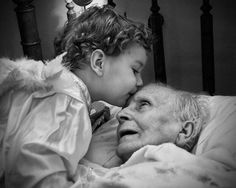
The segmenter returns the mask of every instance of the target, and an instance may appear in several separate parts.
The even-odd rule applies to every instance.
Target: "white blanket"
[[[170,143],[166,143],[159,146],[155,146],[149,145],[142,148],[133,154],[131,158],[124,164],[116,168],[107,169],[91,164],[91,169],[86,171],[80,169],[80,173],[78,176],[78,180],[74,187],[82,187],[103,188],[107,187],[142,188],[178,188],[176,187],[185,188],[190,188],[225,187],[235,187],[236,183],[236,171],[229,168],[213,160],[194,155]],[[89,163],[85,162],[84,165],[88,167]]]

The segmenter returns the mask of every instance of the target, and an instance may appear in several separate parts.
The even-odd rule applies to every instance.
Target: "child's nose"
[[[138,87],[143,86],[143,81],[140,73],[138,76],[137,74],[137,79],[136,77],[137,83],[136,82],[137,86],[140,86]]]

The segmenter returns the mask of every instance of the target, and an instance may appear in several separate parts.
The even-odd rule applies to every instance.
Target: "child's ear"
[[[177,137],[176,142],[175,144],[180,147],[184,147],[187,142],[188,144],[189,139],[190,141],[194,135],[193,132],[194,134],[194,123],[191,121],[187,121],[183,123],[179,133]]]
[[[105,55],[103,51],[99,49],[97,49],[93,51],[90,58],[90,65],[92,69],[98,76],[102,76],[104,71],[104,63]]]

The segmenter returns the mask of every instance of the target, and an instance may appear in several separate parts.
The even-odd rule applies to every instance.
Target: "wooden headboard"
[[[202,0],[202,5],[200,8],[203,14],[199,17],[201,24],[201,43],[202,65],[202,69],[203,91],[205,91],[212,95],[215,93],[215,86],[214,63],[214,58],[213,35],[213,18],[210,12],[212,8],[210,4],[209,0]],[[35,15],[35,8],[32,4],[33,0],[12,0],[17,4],[16,11],[21,38],[24,55],[37,60],[42,59],[42,53]],[[168,84],[168,80],[166,75],[165,58],[163,37],[162,30],[162,26],[164,22],[163,16],[159,13],[161,8],[158,4],[158,0],[152,0],[150,11],[150,15],[148,20],[148,24],[152,31],[154,37],[153,50],[154,70],[155,76],[155,80],[163,82]],[[80,2],[79,6],[83,5],[81,3],[89,4],[92,0],[74,0],[74,2],[71,0],[66,0],[65,5],[68,9],[67,13],[68,21],[76,15],[74,8],[74,3]],[[115,8],[116,4],[111,0],[107,0],[108,4],[114,8]]]
[[[42,51],[41,47],[40,42],[37,25],[35,14],[35,8],[32,4],[33,0],[14,0],[12,1],[18,5],[15,9],[15,10],[17,17],[21,38],[21,42],[23,49],[23,51],[24,55],[34,59],[38,60],[42,59]]]
[[[203,12],[200,18],[201,24],[201,43],[202,61],[203,91],[205,91],[212,95],[215,93],[215,87],[214,64],[214,60],[213,37],[213,18],[210,12],[212,8],[208,0],[203,0],[202,5],[200,8]],[[154,40],[153,49],[154,60],[155,76],[155,80],[157,81],[159,80],[165,83],[167,82],[166,72],[165,65],[164,46],[163,41],[162,26],[164,22],[163,16],[159,13],[160,9],[159,5],[157,0],[152,0],[151,12],[152,12],[149,18],[148,22],[154,36],[158,40]]]

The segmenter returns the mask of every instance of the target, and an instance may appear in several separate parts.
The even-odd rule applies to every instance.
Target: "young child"
[[[76,171],[78,163],[86,153],[90,142],[92,133],[91,123],[89,115],[91,102],[99,100],[105,101],[113,105],[122,106],[126,103],[127,99],[136,92],[138,87],[142,85],[141,72],[147,62],[147,53],[150,49],[151,38],[149,32],[143,25],[129,20],[117,14],[110,7],[92,7],[88,9],[79,16],[67,24],[56,42],[57,52],[62,54],[53,60],[45,64],[31,60],[23,59],[15,61],[4,59],[0,59],[0,132],[0,175],[4,175],[5,187],[17,187],[21,188],[36,187],[71,187],[77,179]]]

